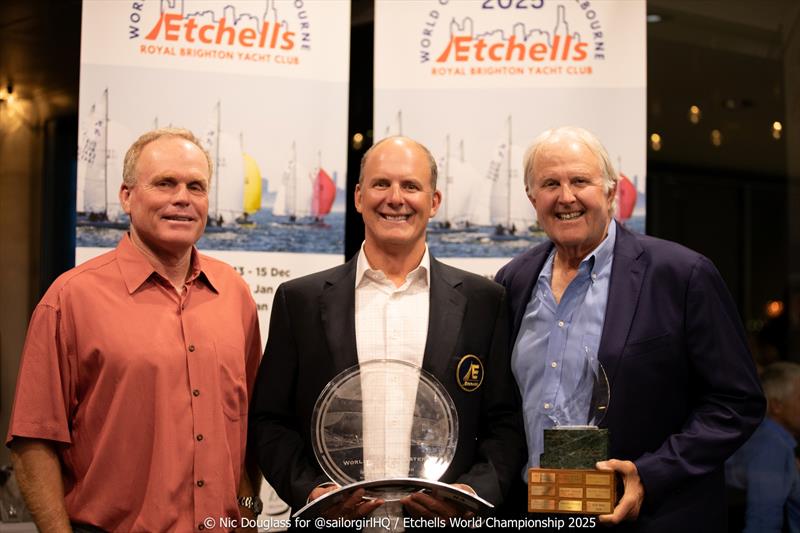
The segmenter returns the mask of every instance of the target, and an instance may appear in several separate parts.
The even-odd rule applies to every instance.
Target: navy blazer
[[[610,458],[634,461],[645,489],[645,500],[638,522],[622,527],[642,531],[724,531],[726,518],[723,462],[747,439],[763,418],[765,403],[736,307],[717,269],[707,258],[678,244],[631,232],[618,225],[605,319],[598,357],[607,373],[611,389],[610,405],[601,426],[610,428]],[[515,340],[539,273],[554,243],[546,242],[516,257],[497,274],[496,280],[506,287],[512,320],[511,343]]]
[[[250,408],[249,452],[254,453],[266,478],[281,498],[295,510],[302,507],[312,489],[328,479],[320,468],[311,446],[310,425],[315,402],[325,386],[334,376],[358,363],[355,329],[355,278],[357,257],[346,264],[284,283],[275,293],[268,340],[257,378]],[[431,258],[429,326],[422,365],[443,384],[455,403],[459,420],[458,444],[455,457],[440,481],[468,484],[482,497],[495,504],[500,504],[524,465],[525,445],[521,429],[519,399],[509,367],[507,307],[502,287],[491,281],[443,264]],[[456,384],[457,364],[465,354],[474,354],[481,359],[484,369],[484,382],[475,392],[466,392]]]

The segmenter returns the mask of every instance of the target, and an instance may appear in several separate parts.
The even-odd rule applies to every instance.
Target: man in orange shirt
[[[260,510],[244,466],[248,402],[261,350],[256,309],[248,287],[230,266],[198,253],[194,245],[205,229],[211,173],[210,157],[190,131],[170,128],[146,133],[133,144],[126,155],[119,198],[132,224],[116,248],[65,273],[53,283],[33,313],[22,357],[7,442],[10,447],[19,485],[40,531],[186,531],[235,527],[235,521]]]

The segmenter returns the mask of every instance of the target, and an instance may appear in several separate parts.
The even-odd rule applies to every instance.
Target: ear
[[[362,195],[361,184],[357,184],[354,193],[354,201],[356,210],[358,213],[362,213]]]
[[[529,186],[526,183],[525,189],[526,195],[533,208],[536,209],[536,198],[534,194],[532,192]]]
[[[433,218],[436,214],[441,204],[442,196],[441,192],[437,189],[432,196],[432,203],[430,213],[430,218]]]
[[[130,204],[131,189],[123,182],[120,187],[119,194],[119,199],[125,213],[130,215],[131,211]]]

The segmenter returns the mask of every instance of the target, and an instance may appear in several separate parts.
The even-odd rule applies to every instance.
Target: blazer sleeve
[[[686,289],[684,316],[684,345],[678,348],[685,350],[688,362],[690,391],[693,401],[687,417],[679,432],[672,434],[655,452],[643,454],[635,463],[646,491],[646,497],[652,501],[661,501],[691,477],[709,473],[721,467],[724,461],[748,439],[763,418],[765,403],[739,317],[732,299],[718,271],[707,258],[700,256],[693,264]]]
[[[281,498],[295,510],[305,505],[311,490],[319,484],[329,481],[315,462],[308,459],[313,452],[307,449],[298,426],[299,422],[296,412],[297,392],[298,353],[291,322],[290,312],[285,285],[280,285],[274,298],[267,343],[256,380],[249,418],[249,446],[256,457],[259,466],[265,477]]]
[[[504,290],[498,301],[496,315],[491,335],[491,349],[485,375],[487,389],[481,402],[480,413],[480,431],[477,437],[477,459],[470,469],[459,477],[456,482],[466,484],[473,488],[480,496],[496,505],[503,503],[513,484],[519,479],[526,457],[526,445],[522,430],[522,422],[519,393],[510,368],[510,358],[508,338],[508,313]]]

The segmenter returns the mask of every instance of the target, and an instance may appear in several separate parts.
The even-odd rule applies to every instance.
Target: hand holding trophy
[[[344,515],[364,516],[353,507],[367,501],[369,510],[376,508],[375,502],[397,502],[417,492],[433,493],[441,500],[472,512],[492,507],[489,503],[475,495],[438,481],[448,468],[456,452],[458,429],[458,418],[454,403],[441,383],[427,371],[404,361],[377,358],[360,364],[341,372],[324,388],[315,405],[311,431],[315,455],[324,472],[339,487],[324,494],[296,513],[296,517]]]

